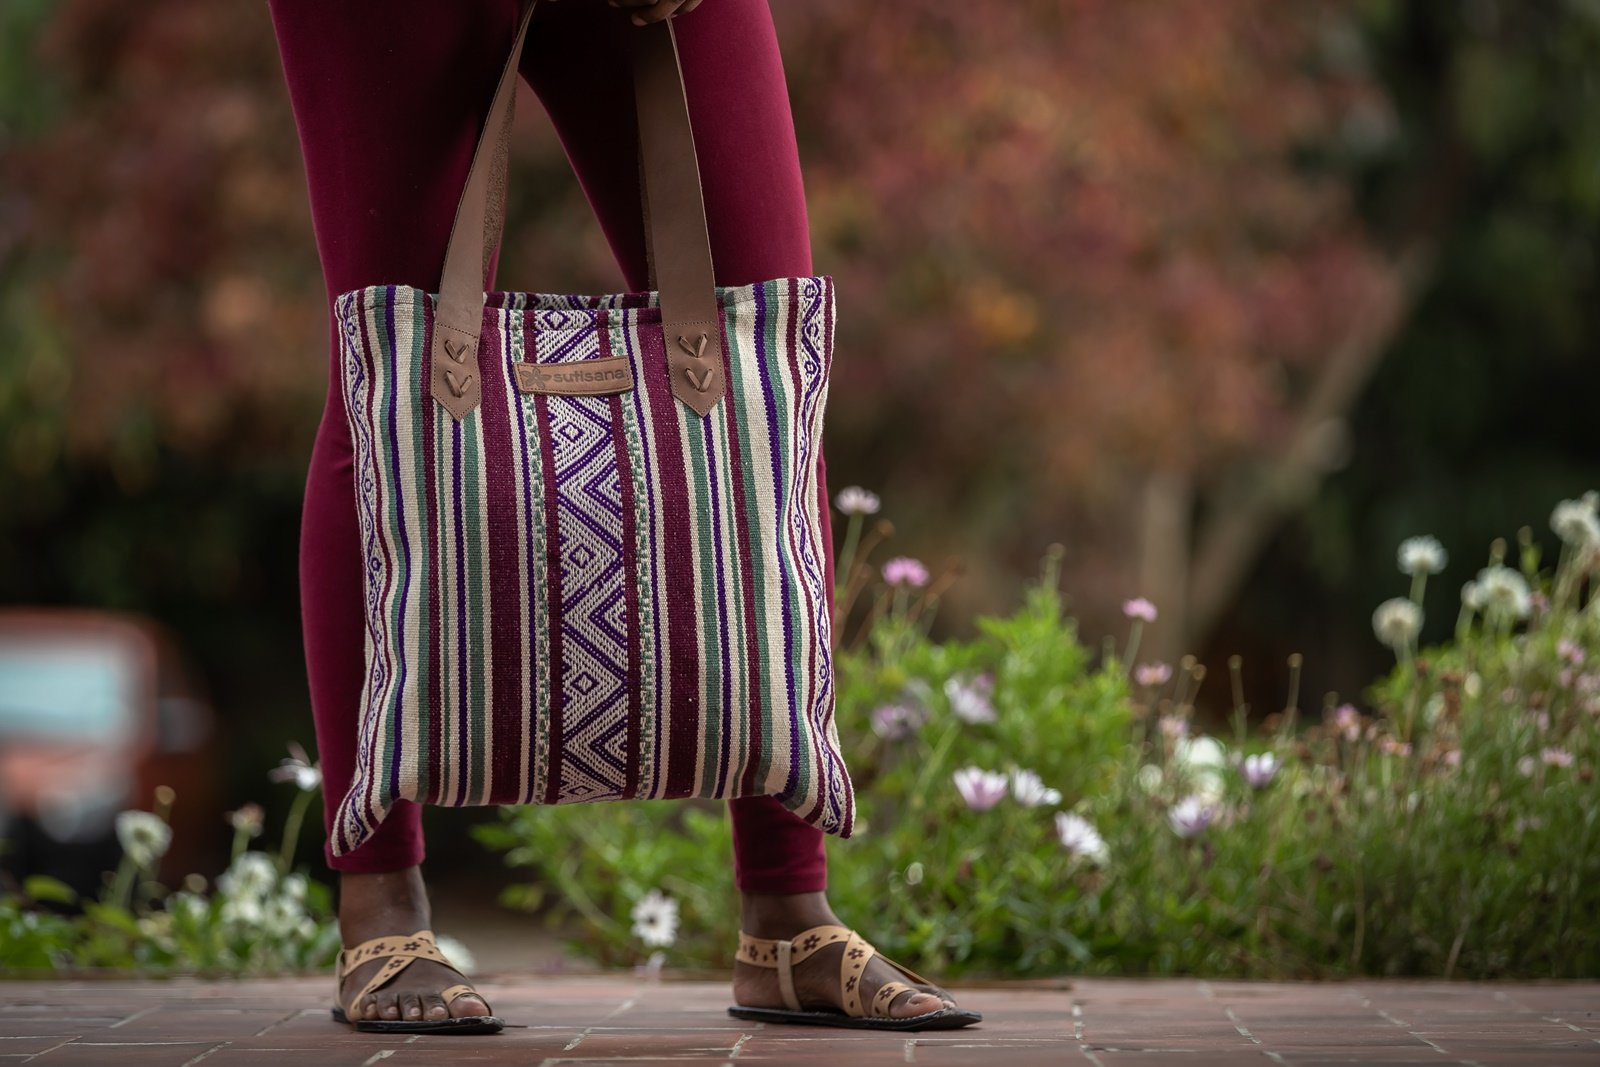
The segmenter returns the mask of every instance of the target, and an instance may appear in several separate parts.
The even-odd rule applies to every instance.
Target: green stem
[[[959,721],[949,726],[923,767],[909,799],[910,810],[913,814],[918,813],[923,809],[925,795],[934,774],[938,772],[961,730],[962,725]]]
[[[306,811],[316,790],[300,790],[297,794],[287,817],[278,861],[279,875],[287,875],[291,871],[298,838]]]
[[[1142,621],[1135,619],[1130,626],[1130,633],[1127,648],[1124,659],[1124,665],[1127,671],[1131,672],[1135,664],[1135,659],[1140,643],[1142,628]]]
[[[864,517],[858,513],[849,517],[844,543],[837,560],[836,569],[836,598],[842,598],[843,589],[854,569],[855,557],[859,546],[860,536],[864,523]]]
[[[131,910],[131,899],[137,867],[129,855],[124,853],[115,875],[110,893],[111,903],[124,910]]]

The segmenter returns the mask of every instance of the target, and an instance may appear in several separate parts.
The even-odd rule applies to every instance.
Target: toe
[[[428,1020],[442,1020],[450,1017],[450,1012],[442,997],[436,994],[430,994],[421,998],[424,1014]]]
[[[392,998],[381,1002],[380,1013],[379,1011],[380,1018],[387,1020],[396,1020],[400,1018],[400,1008],[398,1002]]]
[[[361,1017],[365,1019],[372,1020],[379,1018],[379,1008],[376,996],[368,996],[361,1006]]]
[[[487,1016],[492,1014],[488,1005],[478,994],[468,993],[457,998],[450,1006],[450,1014],[455,1017],[476,1017]]]
[[[403,1017],[407,1020],[421,1020],[423,1013],[421,998],[415,994],[406,994],[398,998]]]
[[[946,1006],[941,999],[930,994],[921,992],[901,993],[891,1006],[891,1016],[898,1018],[909,1018],[940,1010]]]

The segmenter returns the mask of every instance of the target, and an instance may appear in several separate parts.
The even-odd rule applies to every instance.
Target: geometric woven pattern
[[[352,429],[366,596],[366,668],[356,777],[335,818],[334,852],[346,853],[366,839],[398,799],[456,805],[771,794],[825,832],[850,834],[853,796],[836,737],[831,642],[815,477],[831,357],[834,294],[830,278],[802,278],[717,290],[723,314],[725,398],[703,418],[673,397],[655,294],[588,297],[495,293],[486,299],[478,365],[483,403],[457,422],[428,395],[434,297],[413,287],[383,286],[346,293],[336,301],[345,405]],[[522,394],[515,388],[515,364],[626,358],[635,388],[612,396]]]

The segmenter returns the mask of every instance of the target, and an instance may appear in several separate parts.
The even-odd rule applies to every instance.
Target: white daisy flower
[[[1059,812],[1056,816],[1056,830],[1061,843],[1071,854],[1088,859],[1097,864],[1102,864],[1108,859],[1108,850],[1104,840],[1092,824],[1082,816],[1069,812]]]
[[[321,786],[321,778],[320,765],[311,763],[304,749],[296,743],[290,743],[289,748],[291,756],[281,761],[279,767],[268,772],[269,779],[276,782],[293,782],[297,788],[306,791],[313,791]]]
[[[149,868],[166,852],[171,843],[172,833],[170,826],[157,815],[147,812],[130,810],[119,813],[115,820],[115,833],[124,852],[139,868]]]
[[[960,675],[953,676],[947,680],[944,689],[952,711],[962,721],[973,725],[995,722],[997,715],[991,701],[993,689],[993,678],[985,673],[973,679]]]
[[[679,910],[676,900],[663,894],[658,890],[652,889],[635,903],[631,914],[633,934],[648,946],[654,948],[663,948],[674,944],[679,923]]]
[[[1503,565],[1496,565],[1480,570],[1477,581],[1482,594],[1485,611],[1490,614],[1517,619],[1527,618],[1533,604],[1527,580],[1519,573]]]
[[[1187,796],[1169,810],[1169,822],[1173,829],[1182,838],[1192,838],[1197,836],[1207,828],[1214,819],[1216,812],[1215,807],[1205,799],[1199,796]]]
[[[1448,560],[1447,552],[1439,541],[1430,535],[1409,537],[1400,544],[1398,552],[1398,565],[1401,572],[1412,577],[1420,573],[1439,574],[1445,567]]]
[[[1563,542],[1574,547],[1585,548],[1600,544],[1600,522],[1592,495],[1587,495],[1581,500],[1563,500],[1553,510],[1550,521],[1551,528]]]
[[[970,766],[954,772],[953,781],[964,802],[974,811],[986,811],[994,807],[1008,792],[1008,778],[1004,773],[987,771],[975,766]]]
[[[225,896],[231,899],[259,901],[267,895],[277,883],[277,868],[272,859],[264,853],[257,851],[248,851],[239,855],[225,872],[217,878],[217,888]]]
[[[1423,616],[1421,608],[1407,598],[1392,598],[1379,605],[1373,616],[1374,633],[1381,642],[1398,652],[1407,649],[1415,642],[1422,626]]]
[[[879,511],[880,501],[877,495],[859,486],[849,486],[838,493],[835,499],[835,503],[839,511],[846,515],[872,515]]]
[[[1033,807],[1054,805],[1060,803],[1062,796],[1058,790],[1045,786],[1039,774],[1029,770],[1016,770],[1011,773],[1011,789],[1013,798],[1025,807]]]

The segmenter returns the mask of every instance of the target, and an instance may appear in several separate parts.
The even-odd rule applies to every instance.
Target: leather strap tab
[[[720,311],[718,307],[699,170],[671,20],[632,30],[635,94],[641,158],[647,236],[661,308],[663,334],[674,396],[703,417],[726,393]]]
[[[717,300],[696,154],[672,26],[669,21],[628,29],[632,50],[647,247],[656,270],[665,350],[674,394],[699,415],[706,416],[726,392],[720,307]],[[434,319],[429,392],[457,421],[472,413],[481,403],[479,353],[487,264],[503,220],[507,148],[520,56],[536,0],[525,0],[515,39],[478,142],[447,248]]]
[[[481,401],[481,383],[478,354],[482,325],[485,275],[490,241],[486,234],[489,218],[503,218],[504,172],[496,179],[513,112],[520,55],[536,0],[530,0],[522,11],[512,48],[503,69],[471,163],[447,247],[434,319],[430,377],[430,394],[458,421],[477,409]],[[490,210],[490,198],[497,192],[502,203]]]

